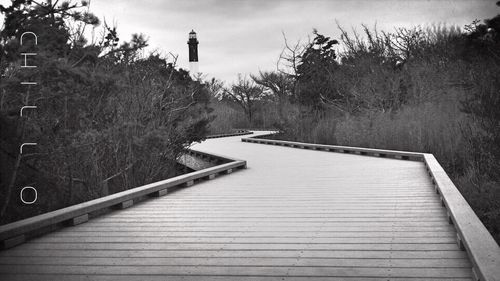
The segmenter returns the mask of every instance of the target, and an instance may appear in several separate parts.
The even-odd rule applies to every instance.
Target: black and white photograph
[[[0,281],[451,281],[500,281],[500,0],[0,0]]]

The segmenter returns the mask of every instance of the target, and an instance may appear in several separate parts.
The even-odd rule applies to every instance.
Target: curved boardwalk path
[[[448,222],[445,210],[436,194],[422,162],[410,161],[299,149],[241,142],[241,137],[210,139],[193,147],[198,150],[248,160],[248,168],[220,178],[200,183],[160,198],[143,202],[128,209],[110,213],[80,225],[59,230],[0,253],[0,280],[260,280],[471,280],[471,264],[465,252],[459,249],[456,242],[456,231]]]

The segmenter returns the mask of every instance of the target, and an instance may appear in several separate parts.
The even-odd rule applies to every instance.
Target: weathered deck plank
[[[290,250],[286,251],[272,250],[249,250],[244,252],[231,250],[194,250],[190,249],[172,250],[162,250],[158,249],[148,250],[93,250],[89,249],[79,250],[73,250],[69,249],[61,250],[37,250],[33,249],[23,250],[17,248],[10,250],[9,255],[5,258],[14,257],[101,257],[114,258],[119,257],[144,258],[150,257],[155,258],[206,257],[211,258],[215,257],[224,258],[298,258],[323,258],[327,259],[331,258],[350,259],[360,258],[387,259],[467,259],[467,254],[463,251],[459,250],[451,251],[396,251],[390,250],[386,251],[382,250],[373,251],[365,250],[360,251],[348,250],[325,251],[317,250]]]
[[[231,280],[317,280],[472,280],[471,264],[465,252],[460,250],[456,243],[456,231],[452,226],[422,162],[370,157],[247,143],[240,142],[240,137],[210,139],[194,147],[198,150],[227,155],[248,161],[248,169],[233,174],[198,184],[152,201],[144,202],[73,227],[54,232],[14,248],[0,252],[0,280],[164,280]]]
[[[394,260],[384,259],[374,259],[360,258],[356,259],[340,258],[302,258],[298,260],[296,258],[254,257],[225,258],[217,257],[184,257],[162,258],[143,258],[139,259],[135,258],[83,257],[58,257],[48,260],[43,257],[12,257],[10,258],[0,258],[0,264],[5,265],[65,265],[82,266],[86,265],[97,266],[103,266],[107,265],[112,266],[120,265],[125,266],[190,266],[237,266],[241,265],[250,266],[276,266],[280,267],[289,266],[344,267],[387,267],[418,268],[422,267],[427,268],[431,267],[438,268],[462,268],[470,266],[470,262],[466,259],[398,259]]]
[[[280,277],[258,276],[254,275],[250,276],[232,275],[222,276],[190,275],[187,280],[185,275],[176,276],[152,275],[92,275],[90,280],[88,275],[56,274],[58,275],[50,274],[45,275],[33,274],[28,274],[25,276],[30,276],[30,280],[45,281],[59,281],[63,280],[86,281],[108,281],[112,280],[129,281],[135,281],[139,280],[144,281],[187,281],[185,280],[194,281],[301,281],[305,280],[312,281],[381,281],[405,281],[409,280],[408,278],[388,277],[349,277],[345,276],[341,277],[320,277],[302,276],[296,277],[292,276],[286,277]],[[441,277],[437,278],[411,278],[411,281],[457,281],[472,280],[469,278],[445,278]],[[6,275],[7,280],[18,281],[26,280],[25,277],[17,275]]]

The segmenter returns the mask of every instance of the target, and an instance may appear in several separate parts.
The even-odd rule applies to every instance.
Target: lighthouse
[[[193,76],[197,75],[199,71],[198,66],[198,43],[196,32],[195,33],[193,29],[189,34],[189,39],[187,43],[188,44],[189,54],[189,62],[190,72]]]

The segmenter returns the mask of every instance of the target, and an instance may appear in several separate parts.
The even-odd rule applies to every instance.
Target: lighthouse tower
[[[190,72],[193,76],[197,75],[199,71],[198,66],[198,42],[196,34],[193,29],[189,34],[189,39],[187,43],[189,47],[189,62]]]

